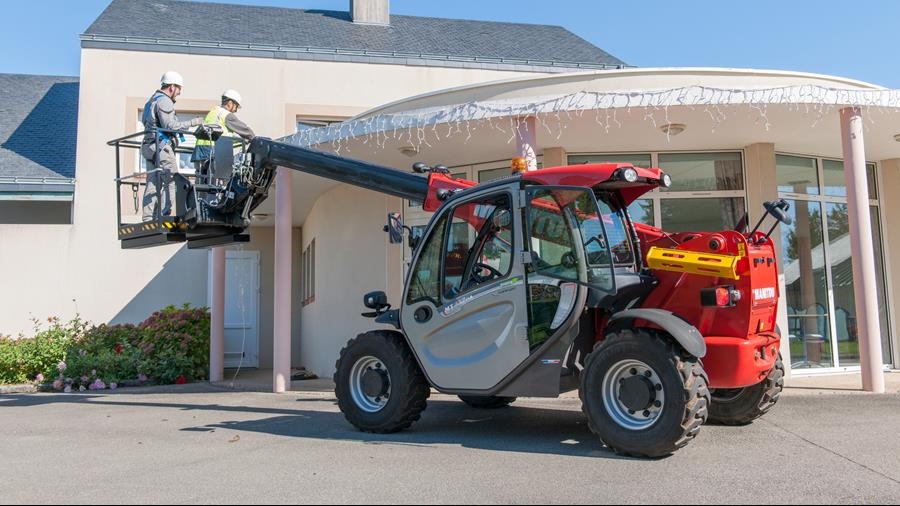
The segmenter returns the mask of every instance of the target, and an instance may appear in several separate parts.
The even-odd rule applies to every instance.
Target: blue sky
[[[856,0],[848,3],[831,0],[760,0],[737,2],[722,0],[646,0],[631,2],[599,0],[391,0],[392,14],[550,24],[564,27],[630,64],[642,67],[665,66],[702,66],[781,69],[837,75],[900,89],[897,34],[900,29],[900,0]],[[4,30],[0,31],[0,73],[79,75],[79,36],[104,9],[110,0],[34,0],[19,2],[3,1]],[[347,10],[350,0],[225,0],[232,3],[318,9]],[[202,20],[198,20],[198,31],[202,29]]]

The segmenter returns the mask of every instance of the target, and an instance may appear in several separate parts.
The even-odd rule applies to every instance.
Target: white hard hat
[[[161,78],[161,87],[165,87],[167,85],[177,85],[183,88],[184,84],[184,80],[181,74],[177,72],[173,71],[166,71]]]
[[[242,99],[241,95],[237,91],[232,89],[229,89],[222,93],[222,97],[234,101],[237,105],[241,105]]]

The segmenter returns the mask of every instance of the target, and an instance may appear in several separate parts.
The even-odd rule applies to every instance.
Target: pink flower
[[[176,384],[182,385],[180,384],[186,384],[187,380],[186,379],[183,375],[179,375],[176,379]]]
[[[72,389],[73,388],[69,385],[66,385],[64,388],[64,393],[71,393]]]
[[[106,387],[105,383],[100,379],[98,378],[88,387],[92,390],[102,390],[106,388]]]
[[[122,345],[120,344],[116,344],[114,348],[116,355],[121,355],[122,351]]]
[[[35,378],[36,382],[41,383],[43,382],[45,378],[44,378],[43,374],[39,373]]]
[[[89,379],[86,375],[84,377],[83,375],[80,379],[82,383],[88,383]]]
[[[52,386],[54,390],[62,390],[63,388],[63,381],[60,379],[58,379],[53,382]]]
[[[80,391],[78,392],[82,392],[86,391],[86,387],[85,389],[84,385],[80,385],[78,390]]]
[[[109,385],[109,388],[112,390],[116,390],[117,388],[117,383],[113,382],[112,381]]]
[[[61,372],[65,371],[67,369],[67,365],[64,361],[60,361],[57,366],[58,370]]]
[[[96,369],[94,369],[93,371],[92,369],[91,375],[92,377],[96,377],[97,375]]]
[[[138,375],[138,381],[141,382],[146,382],[148,379],[148,377],[142,373]]]

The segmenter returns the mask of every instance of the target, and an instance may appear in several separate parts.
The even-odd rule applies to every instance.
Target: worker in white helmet
[[[160,89],[153,94],[144,106],[142,120],[146,133],[143,139],[141,150],[142,155],[152,166],[148,172],[143,202],[143,221],[151,221],[160,216],[170,215],[172,197],[175,191],[172,173],[178,173],[178,159],[175,152],[180,136],[171,132],[162,132],[158,129],[173,131],[182,130],[202,124],[199,118],[186,122],[179,121],[175,113],[175,103],[182,90],[184,79],[178,72],[168,71],[160,78]]]
[[[237,117],[236,113],[241,107],[242,97],[236,90],[228,89],[222,93],[220,105],[211,109],[203,121],[204,125],[216,125],[222,129],[222,136],[234,137],[238,136],[245,140],[250,141],[256,136],[252,129]],[[191,160],[195,165],[198,175],[206,178],[209,168],[209,162],[213,148],[213,141],[209,139],[198,139]]]

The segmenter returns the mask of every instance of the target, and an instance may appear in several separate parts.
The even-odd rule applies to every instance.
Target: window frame
[[[830,246],[831,242],[827,212],[829,204],[847,204],[847,197],[829,195],[825,194],[824,160],[836,161],[840,159],[830,157],[779,151],[775,154],[812,159],[817,162],[819,194],[784,192],[778,192],[780,198],[797,201],[818,203],[822,210],[823,244]],[[834,290],[833,261],[831,247],[824,247],[824,255],[826,282],[826,295],[830,344],[832,348],[832,365],[822,369],[828,371],[857,369],[859,364],[841,365],[837,335],[836,306]],[[879,248],[884,256],[886,252],[885,217],[878,197],[883,187],[881,176],[881,165],[877,162],[865,161],[866,167],[874,169],[873,180],[875,184],[876,197],[869,196],[867,207],[879,217]],[[888,306],[891,307],[892,295],[890,284],[889,262],[883,256],[882,269],[877,275],[881,275],[882,283],[881,290]],[[889,316],[887,328],[881,330],[886,333],[889,346],[887,356],[882,360],[894,362],[891,354],[896,353],[894,340],[896,319]],[[808,370],[801,368],[797,370]]]
[[[471,197],[454,204],[442,213],[448,220],[447,226],[445,228],[442,242],[440,276],[440,291],[441,303],[445,304],[459,299],[465,295],[509,278],[514,270],[513,266],[515,262],[516,240],[515,217],[513,213],[517,212],[513,195],[506,187],[492,192]],[[460,291],[453,297],[447,297],[445,289],[446,283],[446,261],[448,254],[447,246],[454,222],[455,211],[462,206],[487,198],[494,199],[502,195],[506,195],[509,204],[511,237],[510,263],[506,273],[502,276],[464,290],[462,288],[465,279],[460,279]],[[476,239],[478,234],[476,230]],[[468,266],[468,257],[466,263]]]

